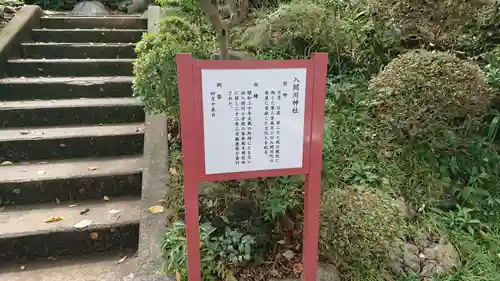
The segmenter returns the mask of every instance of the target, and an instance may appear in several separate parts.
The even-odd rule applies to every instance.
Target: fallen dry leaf
[[[303,268],[303,264],[301,263],[296,263],[294,264],[293,265],[293,272],[296,274],[300,274],[302,272]]]
[[[12,192],[13,194],[18,195],[22,192],[21,191],[20,189],[14,189]]]
[[[87,170],[91,171],[95,171],[99,168],[97,167],[92,166],[87,168],[89,169]]]
[[[0,166],[5,166],[14,164],[10,161],[5,161],[1,163]]]
[[[148,211],[154,214],[160,213],[164,212],[165,208],[163,206],[159,205],[155,205],[150,207],[149,206]]]
[[[134,277],[134,275],[135,274],[131,273],[130,274],[124,277],[123,280],[124,281],[133,281]]]
[[[176,281],[181,281],[181,274],[178,272],[176,272]]]
[[[58,217],[54,217],[48,218],[46,221],[45,219],[45,223],[51,223],[63,220],[63,217],[59,216]]]
[[[80,215],[86,215],[90,210],[91,209],[86,208],[84,209],[81,211],[80,210]]]
[[[109,214],[111,219],[118,220],[120,217],[120,211],[115,209],[112,209],[108,211],[108,215]]]
[[[91,232],[90,235],[91,239],[95,241],[96,240],[99,238],[99,234],[96,232]]]
[[[125,256],[119,260],[118,260],[116,264],[120,264],[124,262],[127,258],[128,256],[127,255]]]
[[[77,204],[70,204],[72,205],[68,205],[68,207],[73,208],[79,205]]]
[[[83,220],[78,222],[73,226],[78,229],[82,229],[87,227],[91,225],[92,223],[92,221],[90,220]]]
[[[169,169],[170,174],[173,175],[178,175],[178,173],[176,169],[172,167]]]
[[[107,196],[103,196],[103,200],[106,201],[111,201],[111,198]]]
[[[46,173],[44,170],[41,170],[37,172],[39,175],[42,175]]]
[[[386,150],[385,152],[384,150],[384,156],[389,159],[392,158],[393,154],[393,152],[391,151]]]
[[[27,266],[25,265],[21,265],[23,266],[20,266],[21,271],[22,270],[26,269]]]
[[[293,251],[289,250],[288,250],[283,253],[282,254],[286,259],[291,260],[292,260],[295,255]]]
[[[60,204],[60,199],[56,197],[56,199],[55,199],[57,204]]]

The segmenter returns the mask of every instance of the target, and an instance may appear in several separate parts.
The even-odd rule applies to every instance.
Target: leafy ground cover
[[[287,3],[251,2],[248,20],[231,30],[231,50],[261,59],[308,58],[311,52],[328,51],[330,59],[328,74],[323,162],[322,215],[320,237],[320,261],[338,268],[338,280],[368,281],[379,280],[493,281],[500,279],[500,157],[498,128],[499,124],[500,50],[498,43],[499,4],[495,1],[424,1],[360,0],[295,0]],[[299,277],[301,270],[303,179],[297,176],[204,184],[200,188],[203,280],[262,280]],[[160,1],[165,13],[159,34],[146,36],[137,46],[138,59],[135,64],[134,90],[151,112],[166,112],[169,118],[170,163],[169,204],[172,224],[161,242],[164,250],[164,272],[187,281],[185,232],[183,222],[182,171],[178,121],[178,104],[174,57],[177,52],[191,52],[198,59],[215,58],[219,51],[216,38],[197,1]],[[220,4],[222,14],[226,6]]]

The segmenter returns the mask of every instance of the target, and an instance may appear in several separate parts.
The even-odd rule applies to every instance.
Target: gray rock
[[[118,11],[123,12],[127,12],[128,6],[132,4],[132,0],[125,0],[120,2],[117,8]]]
[[[111,14],[109,10],[100,2],[96,1],[84,1],[76,4],[73,9],[71,13],[72,14],[80,16],[100,16],[109,15]]]
[[[403,275],[407,273],[413,273],[417,274],[420,273],[421,267],[419,255],[419,251],[418,247],[410,243],[406,242],[402,240],[398,240],[394,245],[392,249],[389,254],[389,266],[394,273]]]
[[[429,248],[425,248],[423,252],[425,259],[424,265],[422,269],[422,276],[426,277],[437,276],[445,274],[453,271],[460,267],[460,258],[459,254],[453,245],[448,243],[441,243]]]
[[[417,238],[415,244],[399,240],[395,244],[389,256],[390,260],[389,266],[394,273],[402,275],[410,273],[420,276],[424,281],[427,278],[432,278],[452,272],[461,266],[460,255],[453,245],[447,242],[443,239],[430,234],[426,234]]]
[[[11,14],[16,12],[15,8],[10,6],[6,6],[3,8],[3,12],[5,13],[9,13]]]
[[[398,198],[393,200],[394,205],[396,206],[399,211],[402,218],[404,219],[411,220],[415,218],[416,214],[416,213],[406,201],[402,198]]]
[[[269,22],[266,20],[264,20],[259,22],[254,26],[249,27],[244,33],[243,36],[244,45],[248,47],[255,48],[263,47],[269,45],[272,38],[269,34]]]
[[[130,14],[143,12],[148,6],[148,1],[146,0],[132,0],[132,2],[127,8],[127,13]]]
[[[320,265],[317,275],[317,281],[339,281],[341,280],[339,271],[338,270],[334,265]]]
[[[339,281],[341,280],[339,272],[337,268],[333,265],[327,265],[323,264],[318,266],[317,279],[315,280],[320,281]],[[272,279],[269,281],[300,281],[300,279],[285,279],[287,280],[279,279]]]

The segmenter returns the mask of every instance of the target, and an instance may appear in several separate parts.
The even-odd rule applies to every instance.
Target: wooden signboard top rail
[[[326,78],[328,58],[327,53],[314,53],[311,60],[193,60],[191,54],[177,54],[177,64],[180,110],[184,181],[184,195],[186,214],[186,230],[188,249],[188,281],[200,281],[200,247],[198,221],[198,184],[202,182],[271,177],[305,174],[303,265],[302,281],[316,281],[322,158],[322,147]]]

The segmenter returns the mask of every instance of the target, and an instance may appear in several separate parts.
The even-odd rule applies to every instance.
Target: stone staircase
[[[50,17],[41,17],[40,29],[33,29],[30,42],[21,43],[21,57],[9,59],[6,66],[7,77],[0,80],[0,184],[0,281],[121,281],[135,271],[135,255],[138,245],[145,115],[139,101],[131,96],[132,66],[135,44],[147,29],[147,19],[140,17],[72,17],[59,15]],[[89,221],[93,222],[85,228],[76,228],[77,223],[86,225]],[[61,219],[54,222],[46,222],[52,218]]]

